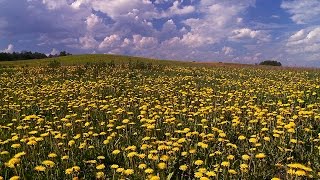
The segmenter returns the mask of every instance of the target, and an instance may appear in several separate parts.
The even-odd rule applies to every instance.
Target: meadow
[[[3,62],[0,71],[0,179],[134,179],[164,179],[168,180],[189,179],[309,179],[320,179],[320,173],[320,70],[308,69],[269,68],[254,66],[214,65],[210,66],[202,64],[166,61],[156,61],[144,59],[112,56],[113,58],[101,55],[91,62],[88,56],[65,57],[58,59],[63,66],[49,67],[45,64],[52,60],[45,61]]]

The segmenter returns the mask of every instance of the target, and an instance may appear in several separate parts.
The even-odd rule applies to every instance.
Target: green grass
[[[89,63],[105,62],[107,63],[113,61],[117,64],[132,62],[136,62],[137,61],[141,62],[157,64],[170,65],[184,65],[191,64],[191,62],[176,61],[170,60],[159,60],[146,58],[129,56],[116,55],[96,54],[88,54],[84,55],[76,55],[60,57],[52,58],[41,59],[31,60],[8,61],[4,61],[0,62],[0,65],[11,66],[44,66],[48,64],[50,62],[54,60],[60,61],[62,65],[65,66],[79,65]]]
[[[0,66],[28,66],[32,67],[43,66],[47,66],[51,62],[55,60],[61,62],[61,65],[66,66],[82,65],[88,63],[96,63],[105,62],[107,63],[112,61],[116,64],[126,64],[130,62],[134,63],[138,61],[146,63],[151,63],[154,65],[168,65],[179,66],[188,67],[186,66],[201,67],[215,66],[224,67],[224,66],[231,67],[229,66],[238,67],[243,67],[252,66],[254,65],[245,64],[218,62],[199,62],[170,60],[154,59],[141,57],[127,56],[121,55],[99,54],[84,54],[82,55],[76,55],[60,57],[53,58],[39,59],[30,60],[8,61],[0,61]]]

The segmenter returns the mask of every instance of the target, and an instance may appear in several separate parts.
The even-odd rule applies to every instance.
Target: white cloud
[[[117,48],[121,45],[122,41],[121,43],[121,37],[119,35],[115,34],[105,37],[105,39],[100,43],[99,48],[102,49],[106,49]]]
[[[303,39],[305,35],[305,30],[303,29],[299,31],[294,34],[293,35],[289,37],[289,41],[291,42],[295,42]]]
[[[53,48],[52,51],[47,55],[56,55],[60,53],[57,49]]]
[[[229,38],[232,40],[236,40],[247,39],[247,38],[251,39],[255,39],[266,42],[270,40],[270,36],[263,32],[258,30],[252,30],[248,28],[243,28],[239,29],[236,29],[232,31],[232,36]]]
[[[13,44],[9,44],[7,48],[1,51],[1,52],[8,53],[12,53],[14,50],[14,45]]]
[[[306,24],[312,22],[319,22],[320,10],[320,4],[319,0],[286,0],[282,2],[281,6],[282,8],[287,10],[292,16],[291,18],[295,23],[300,24]]]
[[[81,44],[80,48],[85,49],[93,49],[97,47],[98,43],[94,38],[94,37],[90,35],[85,35],[87,36],[81,37],[79,38],[80,46]]]
[[[66,0],[42,0],[42,3],[46,5],[46,6],[49,10],[53,10],[61,8],[66,6],[67,4]]]
[[[97,16],[98,15],[92,14],[91,15],[87,17],[85,23],[86,21],[87,27],[89,30],[90,30],[96,26],[98,24],[102,23],[102,19]]]
[[[155,48],[158,44],[158,40],[156,38],[152,37],[143,37],[140,35],[133,35],[133,43],[135,48],[143,50],[144,49],[150,49]]]
[[[298,56],[303,57],[304,60],[311,60],[309,61],[319,60],[320,50],[320,27],[312,27],[314,28],[309,28],[303,29],[293,34],[293,35],[289,37],[287,42],[286,45],[286,51],[290,54],[294,56]]]
[[[117,19],[122,16],[126,16],[133,13],[134,14],[141,17],[148,18],[152,18],[155,11],[154,7],[151,1],[147,0],[112,0],[106,1],[96,0],[92,0],[91,2],[91,6],[94,10],[99,11],[105,13],[109,16],[114,19]]]
[[[180,15],[187,14],[191,13],[195,11],[195,7],[193,6],[184,6],[180,8],[179,6],[181,6],[181,2],[180,4],[179,1],[174,1],[173,5],[169,8],[169,14],[172,15],[177,15],[175,14]]]
[[[231,55],[233,53],[234,49],[230,47],[224,46],[222,49],[222,53],[226,55]]]

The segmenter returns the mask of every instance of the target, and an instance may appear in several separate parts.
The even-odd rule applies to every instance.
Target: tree
[[[276,66],[281,66],[283,65],[279,62],[274,60],[264,60],[266,61],[262,61],[259,65],[263,65]]]
[[[67,56],[67,55],[66,51],[61,51],[59,55],[60,56]]]

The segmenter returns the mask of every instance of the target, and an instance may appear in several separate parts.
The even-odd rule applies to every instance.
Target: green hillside
[[[76,65],[90,63],[105,62],[107,63],[113,61],[117,64],[132,62],[136,62],[136,61],[149,63],[158,64],[167,64],[186,65],[191,63],[189,62],[178,61],[168,60],[158,60],[146,58],[129,56],[116,55],[96,54],[88,54],[84,55],[77,55],[67,56],[52,58],[40,59],[30,60],[8,61],[4,61],[0,62],[0,65],[13,66],[21,66],[25,65],[32,66],[41,66],[46,65],[50,62],[54,60],[60,61],[62,65]]]

